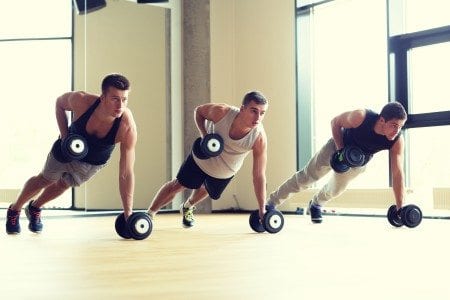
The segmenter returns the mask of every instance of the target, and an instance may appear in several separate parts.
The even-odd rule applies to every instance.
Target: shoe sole
[[[9,235],[16,235],[20,234],[20,230],[19,232],[13,232],[7,231],[5,232]]]

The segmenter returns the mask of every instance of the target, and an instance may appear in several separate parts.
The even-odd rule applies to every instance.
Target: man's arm
[[[365,110],[360,109],[358,110],[345,112],[339,115],[332,119],[331,123],[332,135],[337,149],[339,150],[344,147],[342,128],[355,128],[361,125],[365,118],[365,114],[366,114]]]
[[[135,157],[135,148],[137,140],[137,134],[136,127],[131,117],[131,124],[126,130],[120,143],[120,151],[119,174],[119,187],[125,218],[127,218],[131,215],[133,208],[133,204],[135,181],[134,171]]]
[[[397,210],[401,208],[403,204],[404,194],[404,172],[403,168],[404,158],[404,141],[401,135],[396,142],[390,150],[391,167],[392,175],[392,186],[396,203]]]
[[[253,145],[253,180],[254,190],[258,204],[260,215],[261,221],[265,212],[266,186],[266,177],[267,153],[267,138],[265,132],[261,131],[260,135]]]
[[[57,98],[55,107],[55,111],[57,122],[58,127],[60,132],[60,137],[64,139],[68,133],[68,116],[67,112],[72,112],[74,120],[84,113],[89,106],[97,99],[97,95],[92,95],[82,92],[79,91],[75,92],[69,92],[62,95]]]
[[[56,118],[61,138],[65,138],[67,136],[68,130],[68,120],[67,116],[66,111],[73,111],[73,106],[74,98],[75,98],[79,97],[74,92],[70,92],[62,95],[57,98],[55,108]]]
[[[220,104],[208,103],[196,107],[194,111],[194,119],[197,127],[202,137],[204,137],[207,133],[205,126],[205,121],[208,120],[216,123],[222,119],[229,110],[230,106],[226,104]]]

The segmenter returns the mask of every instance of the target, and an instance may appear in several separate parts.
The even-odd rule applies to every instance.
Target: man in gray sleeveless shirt
[[[43,170],[38,174],[27,180],[15,203],[11,204],[7,212],[6,230],[8,234],[16,234],[21,232],[19,218],[22,207],[29,202],[25,209],[29,224],[28,228],[33,232],[40,233],[44,227],[41,221],[41,207],[46,203],[56,198],[70,187],[80,185],[88,180],[107,163],[116,144],[120,142],[120,154],[119,187],[126,218],[131,215],[133,202],[134,188],[134,174],[135,148],[137,137],[136,125],[131,111],[127,108],[130,83],[127,78],[119,74],[109,74],[103,80],[101,86],[102,92],[101,96],[80,92],[67,92],[56,99],[56,118],[60,134],[47,157]],[[79,160],[67,161],[63,159],[61,144],[70,134],[77,134],[85,138],[89,150],[84,158]],[[72,112],[73,120],[70,126],[65,112]],[[29,200],[36,197],[33,201]]]
[[[309,187],[332,170],[330,163],[331,158],[336,151],[350,145],[359,147],[365,154],[364,166],[354,167],[343,173],[333,172],[329,181],[314,196],[309,204],[308,211],[313,223],[322,223],[321,207],[329,201],[343,193],[350,181],[363,172],[366,168],[367,163],[376,152],[389,149],[391,162],[392,186],[398,211],[402,206],[404,197],[404,180],[403,163],[404,141],[400,132],[407,119],[407,115],[402,105],[397,102],[392,102],[385,105],[379,115],[373,111],[361,109],[345,112],[335,117],[331,122],[332,138],[314,155],[303,169],[297,172],[269,195],[268,205],[277,206],[290,197],[292,193],[297,193]]]
[[[164,184],[154,198],[148,210],[149,215],[153,217],[159,209],[172,201],[176,194],[188,188],[193,190],[190,196],[182,206],[180,210],[183,215],[183,227],[190,227],[194,225],[193,211],[196,204],[205,199],[208,195],[213,199],[218,199],[228,184],[241,167],[245,158],[251,150],[253,154],[253,185],[261,217],[265,212],[266,184],[265,172],[267,157],[267,139],[262,123],[268,104],[267,100],[260,92],[252,91],[245,95],[240,108],[224,104],[218,104],[210,103],[198,106],[194,113],[196,125],[202,137],[211,132],[219,134],[224,139],[224,148],[220,155],[206,159],[200,159],[192,151],[188,156],[180,168],[176,178]]]

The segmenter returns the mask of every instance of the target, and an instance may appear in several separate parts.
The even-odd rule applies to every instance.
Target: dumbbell
[[[414,228],[420,224],[422,220],[422,212],[420,208],[415,205],[412,204],[403,206],[398,213],[395,205],[390,206],[387,213],[388,222],[395,227],[400,227],[404,225],[410,228]]]
[[[267,209],[267,210],[263,217],[262,223],[260,220],[259,215],[259,210],[255,210],[250,214],[249,221],[250,227],[256,232],[261,233],[265,231],[272,233],[278,233],[283,228],[284,224],[284,218],[281,212],[273,208]]]
[[[63,158],[65,162],[69,162],[75,160],[80,160],[84,158],[88,153],[88,145],[86,140],[83,136],[76,134],[70,134],[61,141],[61,151]]]
[[[223,139],[220,135],[215,133],[205,135],[203,138],[200,137],[196,139],[193,145],[193,152],[197,158],[202,159],[206,159],[220,155],[223,151],[224,143]]]
[[[334,171],[338,173],[343,173],[348,171],[352,167],[359,167],[365,164],[365,155],[363,151],[359,147],[353,146],[347,146],[342,149],[335,152],[332,156],[330,160],[330,164]]]
[[[147,238],[151,234],[152,230],[152,222],[149,215],[143,212],[135,212],[126,220],[123,212],[116,217],[115,223],[115,227],[117,234],[121,237],[125,239],[129,239],[142,240]]]

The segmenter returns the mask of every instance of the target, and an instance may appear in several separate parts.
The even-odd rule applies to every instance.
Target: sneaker
[[[25,213],[29,221],[29,225],[28,226],[29,230],[36,233],[40,233],[42,231],[43,225],[40,218],[41,214],[41,208],[37,208],[31,205],[33,201],[30,201],[28,205],[25,208]]]
[[[21,232],[20,223],[19,224],[20,215],[20,211],[12,210],[11,207],[13,205],[10,205],[7,211],[6,231],[9,234],[17,234]]]
[[[186,228],[192,227],[194,224],[194,216],[193,212],[195,208],[196,207],[192,206],[189,208],[184,207],[184,204],[182,204],[180,210],[180,212],[183,216],[182,225]]]
[[[314,223],[321,223],[322,221],[322,215],[321,206],[316,204],[313,204],[312,199],[309,203],[308,210],[308,214],[312,215],[311,216],[311,221]]]

